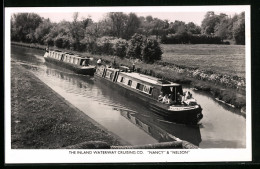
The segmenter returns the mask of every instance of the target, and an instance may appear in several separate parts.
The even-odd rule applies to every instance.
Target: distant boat
[[[191,97],[187,99],[184,99],[184,93],[180,84],[174,83],[168,81],[153,77],[130,71],[129,67],[122,66],[118,69],[105,67],[106,66],[98,66],[96,72],[94,76],[104,80],[104,82],[113,83],[118,89],[122,89],[122,94],[126,94],[136,98],[138,101],[142,101],[151,111],[164,117],[165,119],[179,123],[190,124],[196,124],[203,118],[201,105],[197,104],[195,99]],[[165,96],[169,96],[166,101]]]
[[[55,50],[51,51],[46,51],[45,55],[44,56],[45,61],[62,67],[69,69],[73,71],[78,74],[90,75],[93,76],[95,72],[95,66],[93,66],[89,65],[90,58],[85,57],[81,57],[78,55],[72,53],[64,52],[58,50]]]

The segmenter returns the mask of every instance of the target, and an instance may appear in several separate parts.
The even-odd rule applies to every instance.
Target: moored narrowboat
[[[106,81],[114,84],[124,90],[124,94],[130,95],[143,102],[150,110],[159,115],[170,121],[187,124],[196,124],[203,118],[202,112],[202,108],[190,94],[189,92],[183,92],[181,84],[173,83],[168,81],[134,72],[130,71],[130,69],[126,67],[122,66],[118,69],[101,66],[97,67],[95,76]]]
[[[52,51],[46,51],[45,55],[44,56],[45,61],[62,67],[69,69],[73,71],[78,74],[90,75],[93,76],[95,72],[95,66],[93,66],[89,65],[90,58],[84,57],[79,56],[72,53],[64,52],[58,50],[54,50]]]

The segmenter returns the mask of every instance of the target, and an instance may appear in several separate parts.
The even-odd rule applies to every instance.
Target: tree
[[[239,13],[238,19],[237,21],[233,23],[233,35],[236,42],[236,44],[244,45],[245,43],[245,14],[243,11],[240,15]]]
[[[191,34],[200,34],[201,32],[201,28],[193,23],[194,22],[189,22],[186,26],[187,32]]]
[[[202,29],[202,33],[208,35],[213,35],[215,32],[215,27],[218,23],[219,24],[220,19],[219,19],[218,15],[214,15],[216,14],[212,11],[210,11],[206,13],[205,17],[202,22],[201,29]]]
[[[128,18],[126,24],[125,31],[123,33],[123,38],[128,39],[132,36],[133,36],[134,33],[136,33],[138,28],[139,28],[140,22],[137,16],[135,15],[137,14],[131,13],[128,16]]]
[[[229,17],[225,14],[221,13],[218,17],[219,17],[219,21],[220,20],[218,24],[216,24],[214,32],[215,32],[215,36],[219,36],[222,40],[227,39],[232,39],[233,35],[232,37],[232,29],[233,25],[232,20],[231,18],[227,18]]]
[[[79,22],[78,19],[78,14],[77,12],[73,14],[73,19],[72,24],[71,22],[69,27],[70,33],[70,35],[72,39],[73,40],[69,43],[71,43],[71,47],[75,48],[73,49],[76,50],[81,50],[80,47],[80,42],[84,37],[84,29],[85,31],[84,27],[83,22]]]
[[[127,15],[121,12],[110,12],[108,15],[109,19],[110,18],[112,26],[112,35],[118,37],[118,38],[122,37],[123,33],[125,30],[125,28],[127,24]]]
[[[127,51],[127,55],[125,55],[129,58],[134,58],[141,59],[142,57],[141,58],[143,44],[144,38],[142,35],[138,34],[134,34],[130,40],[129,45]]]
[[[147,39],[144,44],[144,46],[142,50],[142,60],[147,63],[154,63],[154,61],[159,60],[161,60],[162,54],[163,53],[160,47],[158,42],[156,40],[152,39]]]
[[[155,35],[156,35],[156,39],[158,39],[158,37],[164,34],[164,30],[168,29],[169,25],[168,20],[166,20],[164,21],[157,18],[153,18],[155,19],[151,22],[152,26],[152,34]]]
[[[85,28],[86,30],[86,28],[94,23],[92,19],[90,18],[85,19],[85,17],[81,22],[83,26],[83,28]]]
[[[52,46],[57,43],[54,42],[58,39],[62,39],[64,39],[63,38],[63,37],[67,39],[66,42],[69,38],[69,44],[72,40],[70,35],[70,22],[64,21],[62,21],[57,24],[53,24],[53,26],[50,31],[44,38],[45,39],[44,42],[45,43]],[[58,43],[59,46],[63,46],[61,45]],[[62,40],[62,44],[63,42],[63,40]],[[60,41],[61,41],[61,40],[58,40]]]
[[[121,57],[119,58],[124,58],[126,56],[126,52],[128,45],[127,41],[123,39],[116,39],[114,43],[113,49],[114,47],[114,53],[115,55]]]
[[[49,19],[45,19],[37,28],[35,31],[34,35],[36,40],[39,44],[44,44],[44,41],[46,37],[46,35],[48,35],[51,30],[53,26],[53,25],[50,21]]]
[[[42,19],[38,14],[32,13],[20,13],[16,14],[13,14],[11,24],[12,24],[11,28],[12,40],[15,40],[25,42],[33,42],[35,41],[34,34],[36,28],[42,23]]]
[[[149,23],[151,23],[153,21],[153,17],[151,15],[147,15],[149,16],[146,16],[145,20]]]
[[[169,27],[169,23],[168,20],[163,20],[156,18],[151,17],[153,16],[147,16],[146,18],[142,17],[139,17],[140,25],[139,29],[136,31],[140,34],[142,34],[146,36],[147,37],[151,35],[155,35],[157,39],[161,36],[167,34],[168,32]]]

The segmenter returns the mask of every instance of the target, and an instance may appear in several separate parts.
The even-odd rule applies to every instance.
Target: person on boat
[[[191,93],[188,91],[185,93],[184,100],[187,100],[192,98],[192,97]]]
[[[98,65],[101,65],[101,58],[99,58],[97,62]]]
[[[169,94],[167,102],[167,104],[173,104],[172,96],[173,95]]]
[[[184,99],[184,95],[183,97],[178,91],[177,96],[177,102],[179,103],[183,103]]]
[[[132,69],[133,73],[135,70],[135,64],[133,62]]]
[[[47,52],[49,52],[49,47],[48,44],[45,50]]]
[[[83,60],[82,65],[83,66],[87,66],[87,64],[86,60]]]
[[[165,96],[163,98],[162,103],[168,103],[169,102],[169,98],[167,94],[165,94]]]
[[[112,67],[115,68],[116,68],[116,57],[114,56],[113,58]]]
[[[160,92],[160,95],[158,97],[158,101],[162,102],[163,100],[163,96],[164,98],[163,93],[164,92]]]

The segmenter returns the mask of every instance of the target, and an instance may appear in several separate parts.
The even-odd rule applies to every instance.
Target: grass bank
[[[118,65],[123,65],[131,67],[134,62],[135,66],[138,72],[156,77],[183,84],[188,84],[197,89],[211,93],[214,97],[228,104],[234,105],[237,108],[245,110],[246,105],[245,92],[245,84],[241,83],[245,80],[240,78],[235,79],[235,77],[225,75],[217,74],[213,72],[206,73],[208,72],[201,71],[197,68],[192,67],[195,66],[190,63],[200,63],[198,61],[194,61],[183,66],[177,65],[170,60],[171,46],[164,47],[167,56],[163,57],[163,61],[153,64],[146,64],[142,62],[134,60],[124,59],[117,57],[116,61]],[[183,57],[187,51],[190,58],[193,50],[197,51],[194,56],[196,55],[200,56],[205,55],[205,51],[209,50],[212,52],[214,46],[207,46],[203,48],[203,50],[194,49],[195,46],[191,47],[183,45],[176,45],[178,50],[174,52],[180,53]],[[101,58],[104,64],[111,64],[113,61],[113,56],[89,54],[90,53],[82,52],[82,53],[73,51],[73,52],[83,56],[89,56],[93,58],[92,64],[96,64],[97,59]],[[45,49],[46,46],[34,44],[30,44],[20,43],[15,42],[11,44],[22,46],[41,49]],[[239,54],[240,58],[237,62],[242,62],[242,56],[243,50],[241,46],[237,47],[234,48],[239,48]],[[215,55],[218,53],[223,54],[221,50],[219,49],[213,51]],[[222,65],[223,61],[218,61],[219,65]],[[207,61],[209,62],[214,57],[210,57]],[[201,64],[205,59],[206,58],[201,58]],[[230,54],[231,51],[232,50],[226,49]],[[70,50],[60,49],[64,51],[68,51]],[[232,66],[226,66],[232,69]],[[179,50],[181,46],[183,50]],[[233,56],[229,59],[232,60]]]
[[[188,44],[177,44],[173,45],[169,44],[162,44],[161,46],[163,51],[162,62],[166,62],[170,64],[183,65],[181,66],[188,67],[197,68],[201,70],[205,70],[223,74],[228,74],[234,76],[245,77],[245,45],[225,45],[203,44],[198,44],[194,45]]]
[[[110,145],[125,145],[126,143],[104,129],[86,115],[68,103],[51,89],[43,83],[35,76],[19,65],[12,63],[11,66],[11,144],[12,148],[31,149],[55,149],[62,148],[88,141],[103,141]]]

